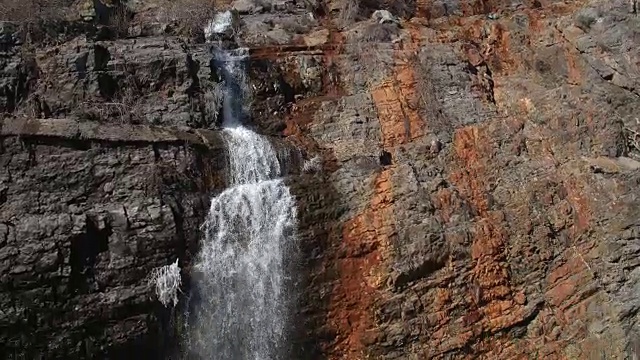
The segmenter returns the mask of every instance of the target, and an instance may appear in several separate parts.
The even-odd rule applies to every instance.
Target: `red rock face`
[[[415,92],[416,83],[414,73],[414,68],[411,63],[409,56],[417,50],[419,39],[419,33],[414,29],[410,28],[408,34],[410,38],[393,53],[393,62],[390,76],[372,89],[371,96],[375,104],[382,133],[382,148],[391,149],[397,146],[421,137],[425,134],[425,123],[417,112],[418,102],[418,97]]]
[[[333,327],[337,334],[336,339],[327,349],[330,358],[360,358],[368,345],[375,343],[379,335],[375,329],[375,321],[371,310],[380,289],[384,284],[386,269],[383,265],[389,248],[390,239],[394,233],[391,186],[388,171],[382,171],[375,180],[373,198],[364,211],[345,223],[341,243],[337,249],[338,253],[334,263],[338,272],[338,278],[331,295],[328,316],[329,325]]]
[[[347,34],[339,60],[343,91],[339,99],[317,98],[318,109],[298,130],[298,135],[313,140],[317,150],[330,151],[336,162],[327,177],[340,191],[346,178],[362,188],[361,195],[343,198],[349,213],[330,222],[340,224],[322,265],[331,289],[324,321],[333,336],[321,341],[324,356],[331,359],[479,358],[494,359],[524,359],[621,358],[634,353],[638,335],[633,329],[638,317],[628,315],[627,308],[637,309],[637,297],[628,292],[638,280],[622,270],[618,252],[634,244],[620,225],[635,223],[631,192],[637,162],[624,160],[637,155],[623,143],[629,116],[613,120],[605,114],[613,111],[609,102],[618,97],[626,115],[639,108],[636,87],[618,88],[600,65],[615,58],[633,67],[624,56],[593,49],[586,42],[610,41],[598,26],[583,31],[576,27],[591,6],[600,10],[600,22],[607,22],[603,3],[541,1],[510,8],[510,2],[460,2],[458,15],[439,13],[435,1],[418,2],[415,17],[403,22],[400,40],[392,44],[371,44],[379,54],[392,54],[385,68],[368,68],[349,56],[349,49],[357,46]],[[366,174],[360,173],[353,157],[375,158],[381,150],[390,153],[393,160]],[[360,83],[352,71],[361,71],[372,81]],[[353,118],[373,113],[374,117],[354,125]],[[607,9],[624,13],[620,3]]]
[[[320,158],[321,168],[287,178],[298,201],[300,258],[296,273],[301,294],[291,337],[293,359],[631,359],[640,355],[640,209],[637,190],[640,183],[640,40],[637,34],[639,4],[634,0],[535,1],[419,0],[414,2],[360,1],[354,12],[348,1],[237,3],[223,5],[243,8],[237,43],[250,48],[249,78],[253,95],[250,118],[259,131],[280,136],[303,150],[305,159]],[[150,231],[158,236],[135,257],[127,253],[128,271],[108,267],[113,252],[102,251],[92,266],[98,288],[51,299],[45,272],[35,270],[27,248],[50,235],[44,229],[35,236],[29,222],[15,227],[2,218],[0,242],[0,304],[18,303],[9,319],[0,314],[1,339],[27,339],[39,323],[65,324],[51,353],[78,357],[87,347],[87,356],[129,350],[143,338],[151,345],[158,321],[144,310],[150,302],[142,276],[180,251],[185,270],[193,254],[210,187],[221,187],[221,159],[203,167],[204,155],[179,146],[136,143],[128,147],[114,145],[102,154],[95,152],[90,139],[78,139],[73,129],[64,141],[52,142],[42,137],[23,143],[5,125],[2,129],[5,174],[0,173],[0,212],[8,219],[66,218],[88,213],[98,220],[109,209],[136,208],[145,220],[144,206],[157,205],[166,220],[146,219],[135,234],[115,227],[113,234],[145,245]],[[215,127],[217,77],[206,65],[210,56],[205,45],[188,45],[164,34],[109,41],[77,40],[36,49],[32,57],[22,57],[15,39],[0,35],[1,59],[0,110],[5,116],[72,117],[119,123],[131,121],[157,127],[162,134],[174,134],[175,128]],[[109,332],[87,342],[86,329],[61,315],[45,313],[44,308],[70,309],[87,298],[91,305],[77,315],[87,323],[110,324]],[[158,193],[177,203],[149,198],[145,174],[164,162],[170,176]],[[11,346],[27,357],[51,344],[53,325],[39,329],[33,341]],[[63,270],[72,244],[63,226],[53,232],[58,247],[43,248],[42,254],[60,253]],[[133,287],[133,307],[122,313],[113,305],[100,306],[100,296],[127,297]],[[43,186],[36,196],[21,188],[43,174],[57,180],[54,187]],[[85,157],[108,165],[115,174],[95,175],[82,166]],[[380,24],[369,18],[379,8],[398,16],[398,24]],[[69,189],[62,198],[84,208],[72,210],[53,206],[59,188]],[[77,159],[78,176],[61,176],[67,154]],[[132,188],[112,199],[112,181]],[[136,102],[126,102],[120,92],[133,87]],[[33,162],[41,152],[59,169],[47,168],[48,162]],[[113,103],[130,106],[126,120]],[[49,275],[66,285],[65,271]],[[27,326],[17,321],[24,312],[30,315]],[[19,313],[26,303],[39,305]],[[82,186],[81,198],[72,194]]]

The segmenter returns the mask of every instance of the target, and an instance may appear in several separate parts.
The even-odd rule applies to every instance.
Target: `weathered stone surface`
[[[636,52],[628,27],[637,20],[624,2],[591,2],[598,15],[588,33],[572,25],[584,2],[551,2],[511,8],[496,2],[483,10],[458,1],[459,18],[447,13],[424,16],[433,22],[427,28],[419,17],[404,23],[399,42],[392,45],[392,60],[379,60],[387,65],[384,71],[347,56],[353,42],[343,43],[345,55],[337,54],[341,94],[335,99],[320,97],[303,100],[307,109],[318,103],[310,121],[308,112],[292,113],[286,131],[314,152],[324,154],[326,179],[339,195],[343,210],[331,217],[319,212],[333,232],[322,238],[326,247],[322,260],[316,258],[308,293],[318,329],[306,331],[326,358],[364,359],[453,358],[629,358],[638,352],[638,298],[631,294],[638,284],[636,261],[626,262],[614,254],[637,254],[638,239],[621,235],[637,228],[637,147],[626,139],[635,140],[635,116],[640,106],[634,83],[637,69],[628,62]],[[596,49],[597,42],[616,44],[609,50]],[[321,289],[326,295],[320,299],[313,292]],[[614,81],[615,71],[622,71],[621,80]],[[356,75],[368,81],[353,81]],[[500,16],[478,16],[498,12]]]
[[[360,2],[358,15],[345,22],[343,2],[245,2],[236,45],[251,47],[248,78],[253,91],[251,119],[257,129],[299,146],[306,159],[321,159],[312,171],[287,178],[298,201],[300,264],[295,264],[300,303],[291,339],[298,359],[448,359],[461,358],[630,359],[640,354],[640,253],[638,196],[640,149],[639,39],[636,1],[529,1],[421,0],[414,2]],[[150,125],[216,128],[219,81],[210,66],[207,45],[184,45],[176,38],[143,37],[136,39],[101,42],[81,38],[19,57],[15,44],[1,57],[0,109],[12,117],[31,111],[44,118],[74,118],[69,134],[90,133],[92,137],[77,142],[54,135],[67,125],[47,119],[31,130],[51,135],[23,140],[24,127],[3,126],[3,170],[0,245],[2,284],[1,301],[19,304],[0,321],[8,345],[36,354],[50,341],[52,355],[79,357],[118,353],[119,349],[141,349],[160,338],[157,317],[169,315],[145,309],[152,303],[142,280],[149,270],[179,257],[186,269],[196,245],[197,230],[209,192],[222,186],[219,150],[199,145],[205,130],[156,130]],[[169,190],[157,193],[145,190],[157,161],[168,162]],[[111,232],[95,256],[78,257],[74,246],[87,237],[102,239]],[[370,18],[375,10],[388,10],[401,24],[381,24]],[[133,138],[167,138],[166,143],[112,143],[126,133]],[[77,307],[75,320],[44,313],[43,307],[64,314]],[[120,110],[124,90],[133,92],[136,102]],[[185,224],[178,225],[172,206],[181,203]],[[122,230],[122,209],[127,208],[128,230]],[[97,132],[85,117],[105,123]],[[113,299],[130,299],[130,308]],[[97,171],[108,162],[111,173]],[[111,110],[87,111],[97,105]],[[50,283],[60,287],[54,298]],[[44,326],[37,319],[55,319]]]
[[[224,152],[219,146],[207,147],[204,136],[173,130],[127,125],[103,125],[60,120],[29,121],[19,127],[18,120],[5,120],[0,133],[2,171],[0,175],[1,199],[0,212],[2,239],[0,246],[0,336],[2,345],[0,352],[8,358],[89,358],[97,354],[117,358],[130,356],[132,352],[158,358],[175,347],[175,330],[170,328],[172,312],[163,308],[155,299],[149,277],[151,270],[178,260],[182,268],[186,267],[197,250],[199,227],[206,212],[210,193],[223,186]],[[213,145],[216,136],[209,136]]]
[[[94,42],[79,38],[52,48],[37,49],[34,53],[11,56],[0,74],[1,87],[7,94],[2,111],[24,111],[27,115],[45,118],[79,117],[102,121],[114,120],[126,123],[138,123],[156,125],[173,125],[214,128],[219,111],[221,95],[219,86],[209,65],[210,57],[208,46],[197,46],[192,49],[182,48],[178,39],[148,38],[110,42]]]
[[[8,136],[48,138],[63,140],[70,140],[124,143],[168,144],[202,146],[217,150],[221,150],[223,146],[222,140],[217,132],[203,129],[193,129],[181,130],[174,128],[141,125],[119,124],[114,125],[68,119],[6,119],[0,123],[0,136]]]

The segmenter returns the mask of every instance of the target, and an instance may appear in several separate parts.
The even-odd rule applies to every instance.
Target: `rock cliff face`
[[[142,126],[126,125],[113,126],[62,119],[31,121],[16,119],[2,122],[2,154],[1,263],[0,292],[2,354],[7,358],[88,358],[101,354],[116,358],[128,357],[130,352],[158,357],[171,349],[171,337],[162,338],[161,334],[173,335],[165,318],[170,316],[152,296],[153,288],[148,285],[151,270],[179,259],[184,262],[198,249],[198,229],[209,200],[206,189],[220,189],[223,154],[214,133],[201,138],[195,134],[165,131]]]
[[[299,359],[456,359],[460,358],[633,359],[640,356],[640,161],[640,19],[636,0],[516,1],[445,0],[292,2],[239,0],[219,7],[233,8],[240,17],[234,44],[250,48],[251,117],[255,128],[302,150],[307,170],[287,178],[298,201],[301,263],[296,264],[300,302],[291,341]],[[188,268],[198,246],[199,230],[210,196],[224,187],[224,153],[216,134],[219,109],[219,80],[205,44],[185,42],[163,26],[150,26],[153,6],[133,18],[127,40],[80,33],[27,51],[7,24],[0,31],[0,108],[3,112],[0,185],[0,350],[7,358],[34,357],[58,358],[123,357],[125,353],[152,354],[156,359],[174,353],[180,315],[157,304],[146,278],[151,270],[179,259],[188,291]],[[163,31],[144,32],[136,21]]]

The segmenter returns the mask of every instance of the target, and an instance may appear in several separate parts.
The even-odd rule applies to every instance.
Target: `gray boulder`
[[[372,15],[372,19],[380,23],[392,23],[399,24],[399,20],[392,14],[387,10],[376,10]]]

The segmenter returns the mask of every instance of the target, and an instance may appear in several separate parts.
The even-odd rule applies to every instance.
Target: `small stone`
[[[438,154],[441,150],[442,145],[440,141],[437,139],[435,139],[431,141],[430,148],[430,152],[434,154]]]
[[[256,3],[255,1],[251,0],[235,0],[232,5],[232,9],[236,10],[239,14],[246,14],[258,12],[262,11],[263,7],[257,4]]]
[[[265,35],[270,41],[279,44],[287,44],[287,43],[291,42],[292,38],[290,34],[288,32],[281,28],[277,27],[272,30],[267,32]]]
[[[80,5],[79,14],[83,21],[84,21],[88,22],[93,21],[96,16],[96,14],[95,7],[92,1],[85,1]]]
[[[143,30],[142,26],[138,25],[134,25],[136,26],[129,27],[128,30],[128,36],[132,38],[135,37],[139,37],[141,36],[143,32],[142,30]]]
[[[362,344],[367,345],[371,345],[375,344],[379,342],[381,338],[379,332],[376,330],[367,330],[362,334],[361,339]]]
[[[103,191],[107,193],[111,193],[114,189],[115,187],[113,183],[112,182],[108,182],[103,185]]]
[[[399,24],[399,20],[388,11],[386,10],[376,10],[372,15],[372,19],[382,24],[385,23],[392,23]]]
[[[304,41],[306,46],[311,46],[309,47],[317,46],[325,44],[328,40],[329,36],[329,30],[325,29],[324,29],[312,33],[304,37]]]
[[[476,67],[484,63],[484,59],[483,57],[476,47],[469,47],[465,49],[466,55],[468,60],[472,66]]]
[[[30,268],[24,265],[19,264],[12,266],[12,267],[9,273],[13,275],[22,274],[27,273],[30,269]]]

